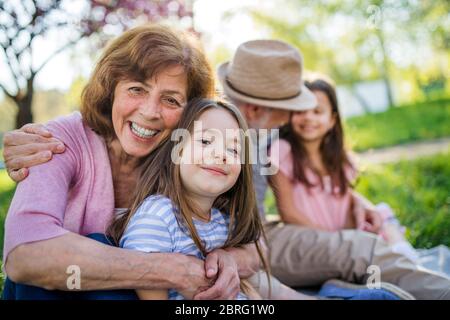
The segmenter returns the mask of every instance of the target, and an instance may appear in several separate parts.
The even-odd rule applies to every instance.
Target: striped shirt
[[[130,220],[120,241],[120,246],[127,249],[131,249],[149,253],[154,252],[168,253],[173,252],[194,256],[200,259],[204,260],[205,258],[190,236],[188,231],[179,225],[176,219],[175,214],[177,209],[173,206],[172,201],[166,197],[161,195],[153,195],[146,198]],[[193,221],[199,236],[202,241],[207,252],[223,246],[227,239],[228,235],[229,215],[223,214],[216,208],[212,208],[210,222],[205,222],[194,218]],[[169,299],[176,300],[181,300],[185,298],[175,290],[169,289]],[[240,293],[237,299],[247,299],[245,295]]]

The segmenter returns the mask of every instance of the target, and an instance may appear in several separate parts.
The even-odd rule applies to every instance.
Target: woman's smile
[[[131,121],[129,121],[129,126],[132,133],[138,137],[146,140],[150,139],[154,137],[162,131],[160,130],[147,128],[144,126],[139,125],[135,122]]]

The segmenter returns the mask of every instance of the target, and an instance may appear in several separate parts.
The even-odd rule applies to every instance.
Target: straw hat
[[[303,60],[300,52],[289,44],[276,40],[254,40],[243,43],[239,46],[231,62],[225,62],[218,67],[218,76],[226,95],[244,102],[267,107],[297,111],[314,108],[317,102],[314,94],[304,85],[302,77],[303,73]]]

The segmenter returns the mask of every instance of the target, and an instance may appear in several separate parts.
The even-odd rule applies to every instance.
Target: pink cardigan
[[[110,163],[104,139],[87,126],[82,120],[80,113],[76,112],[68,116],[58,118],[49,122],[47,126],[54,136],[65,143],[67,149],[64,153],[54,155],[52,161],[30,168],[28,177],[18,185],[7,215],[5,225],[5,235],[3,261],[6,262],[7,256],[13,249],[22,244],[54,238],[72,232],[82,235],[99,232],[104,233],[112,217],[114,209],[114,193]]]

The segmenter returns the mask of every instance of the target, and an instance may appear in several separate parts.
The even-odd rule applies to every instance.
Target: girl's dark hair
[[[322,79],[318,79],[311,82],[305,82],[305,85],[312,91],[319,91],[324,93],[329,100],[332,108],[332,114],[335,118],[335,124],[327,133],[321,142],[320,149],[321,156],[325,167],[331,178],[333,188],[338,187],[341,195],[345,194],[351,183],[345,173],[345,167],[354,168],[349,159],[346,151],[344,147],[344,134],[341,119],[338,108],[338,104],[336,92],[334,86],[328,82]],[[290,122],[280,129],[280,137],[288,141],[291,147],[293,159],[293,169],[294,179],[310,187],[315,186],[307,178],[305,172],[305,168],[308,164],[307,154],[302,144],[299,143],[299,138],[295,133],[292,127],[292,122]],[[316,175],[321,176],[318,172],[311,168]],[[322,186],[322,179],[319,179]]]
[[[238,179],[232,188],[221,195],[215,201],[213,206],[223,212],[229,214],[230,220],[228,236],[223,248],[237,247],[254,242],[265,270],[269,273],[269,266],[258,242],[261,237],[265,238],[263,227],[258,211],[252,177],[252,166],[250,162],[250,136],[246,134],[247,130],[246,122],[238,109],[233,105],[221,101],[205,99],[193,99],[186,105],[176,129],[186,129],[192,134],[194,127],[194,122],[207,110],[214,108],[224,109],[231,113],[244,133],[242,146],[241,169]],[[114,240],[118,244],[131,218],[146,198],[150,195],[163,195],[170,199],[176,209],[175,216],[181,228],[187,232],[201,252],[206,256],[207,252],[198,234],[192,219],[194,213],[198,211],[194,204],[187,197],[181,178],[179,165],[172,160],[172,153],[175,149],[181,156],[180,141],[173,141],[169,135],[164,139],[146,159],[142,166],[142,170],[134,194],[131,208],[124,214],[118,217],[109,227],[108,233]],[[249,284],[244,281],[242,285],[245,293],[245,288],[249,288]],[[185,141],[181,141],[182,146]]]

